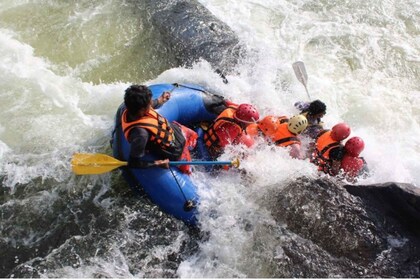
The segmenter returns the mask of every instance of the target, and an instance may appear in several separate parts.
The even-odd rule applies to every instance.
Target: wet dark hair
[[[324,103],[319,100],[313,100],[315,101],[311,102],[307,110],[307,111],[309,114],[310,115],[315,115],[323,113],[325,114],[326,112],[326,107],[325,103]]]
[[[132,85],[125,90],[124,101],[126,107],[129,113],[135,114],[136,113],[141,109],[145,108],[149,105],[152,98],[152,93],[148,87],[143,85]]]

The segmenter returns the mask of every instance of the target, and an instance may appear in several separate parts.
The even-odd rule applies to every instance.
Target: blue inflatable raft
[[[148,195],[152,202],[156,204],[165,212],[191,225],[195,225],[197,221],[197,206],[199,202],[199,198],[196,186],[189,176],[180,172],[178,168],[174,167],[167,169],[156,167],[144,169],[131,168],[123,167],[122,172],[125,179],[132,188],[136,190],[142,189]],[[175,84],[158,84],[149,86],[153,94],[153,99],[157,98],[165,91],[171,92],[171,98],[161,107],[156,110],[170,121],[176,121],[184,125],[191,127],[201,122],[214,120],[220,112],[226,108],[226,104],[224,98],[220,96],[207,93],[202,87],[197,85]],[[113,156],[118,159],[124,161],[128,160],[130,149],[130,145],[123,135],[121,124],[121,115],[125,108],[124,104],[121,104],[116,114],[115,121],[115,126],[112,137],[111,143],[113,151]],[[143,160],[155,160],[154,156],[150,154],[146,154]],[[198,149],[203,149],[202,142],[200,146]]]

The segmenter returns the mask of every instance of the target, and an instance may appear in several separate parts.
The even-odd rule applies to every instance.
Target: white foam
[[[197,62],[191,70],[181,67],[167,70],[149,81],[140,76],[132,83],[190,83],[203,85],[207,89],[239,103],[248,102],[255,104],[262,114],[295,114],[294,103],[299,100],[307,100],[305,89],[295,77],[291,66],[294,61],[304,60],[308,74],[308,88],[312,99],[320,99],[327,104],[326,127],[332,127],[335,123],[345,121],[352,126],[352,136],[360,136],[367,142],[363,154],[373,174],[360,183],[404,182],[417,185],[420,180],[420,149],[418,65],[420,54],[418,37],[420,7],[417,2],[394,5],[388,1],[373,1],[361,2],[337,1],[330,5],[318,1],[256,0],[237,1],[206,0],[201,2],[235,31],[250,53],[237,68],[237,72],[226,75],[229,84],[225,84],[206,61]],[[92,54],[65,70],[37,54],[32,46],[21,38],[19,33],[0,28],[0,172],[3,187],[8,187],[13,191],[16,186],[38,178],[63,182],[72,180],[69,162],[74,152],[103,150],[107,148],[115,111],[121,102],[127,83],[95,84],[81,81],[77,76],[87,73],[109,58],[108,53],[97,54],[97,45],[91,49]],[[264,147],[248,155],[240,164],[247,174],[244,178],[238,173],[222,173],[216,178],[203,173],[193,174],[194,178],[208,186],[200,188],[202,200],[200,207],[203,230],[209,232],[209,239],[201,244],[197,254],[182,262],[178,271],[179,277],[249,277],[254,269],[263,267],[264,254],[282,257],[283,253],[267,231],[275,228],[266,200],[289,182],[301,176],[317,178],[316,168],[308,162],[291,159],[286,150]],[[115,262],[98,258],[78,267],[67,267],[43,274],[49,277],[68,275],[72,277],[132,277],[124,256],[116,246],[110,250]],[[91,7],[68,13],[71,24],[94,25],[99,14],[107,14],[104,6]],[[231,148],[221,159],[231,159],[242,152],[239,148]],[[130,60],[132,38],[123,38],[129,52],[120,59]],[[95,199],[95,203],[105,209],[111,205],[112,201]],[[168,248],[156,248],[154,255],[158,258],[164,256]],[[1,12],[12,6],[11,2],[0,5]],[[259,232],[264,236],[264,244],[259,243]],[[179,245],[177,240],[173,246],[175,252]],[[258,246],[258,252],[253,251],[253,245]],[[99,197],[107,190],[101,189]]]

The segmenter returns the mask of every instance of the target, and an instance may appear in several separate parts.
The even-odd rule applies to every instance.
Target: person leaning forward
[[[315,145],[315,149],[312,153],[310,161],[318,166],[318,170],[335,177],[339,173],[341,162],[345,153],[345,150],[342,141],[350,135],[351,131],[350,127],[345,123],[338,123],[329,130],[324,130],[319,133],[316,139]]]
[[[364,158],[359,155],[364,150],[365,144],[362,138],[356,136],[347,140],[344,146],[345,153],[341,161],[340,171],[342,171],[344,178],[348,181],[354,183],[357,181],[357,178],[363,175],[368,175],[369,171],[367,164]]]
[[[221,155],[225,147],[230,144],[236,145],[239,144],[243,144],[248,147],[251,147],[254,143],[253,139],[247,132],[246,128],[251,124],[257,122],[259,118],[259,114],[256,108],[250,104],[240,104],[239,106],[235,104],[230,104],[228,108],[221,112],[211,125],[208,128],[204,133],[204,142],[211,157],[215,158]]]
[[[300,114],[304,115],[308,121],[308,126],[301,136],[307,136],[313,139],[315,139],[319,132],[323,130],[323,123],[321,119],[325,116],[327,107],[321,100],[315,100],[311,102],[297,102],[293,105],[300,110]]]
[[[284,116],[276,117],[278,116],[267,116],[260,121],[257,125],[258,131],[268,142],[280,147],[290,147],[289,154],[292,158],[303,159],[305,158],[305,154],[301,151],[301,141],[299,135],[307,128],[308,122],[304,115],[296,115],[289,119]]]
[[[152,108],[164,104],[170,97],[170,93],[164,92],[156,101],[152,100],[152,92],[147,86],[141,85],[132,85],[125,90],[124,101],[126,108],[123,112],[121,118],[124,135],[131,145],[128,163],[128,167],[133,168],[146,168],[156,166],[165,168],[169,168],[169,160],[176,160],[183,159],[190,160],[189,150],[189,146],[194,146],[197,135],[191,130],[175,122],[171,123]],[[142,160],[146,150],[160,159],[151,162]],[[189,165],[183,165],[178,168],[185,173],[190,173]],[[189,135],[189,139],[186,139],[185,132]]]

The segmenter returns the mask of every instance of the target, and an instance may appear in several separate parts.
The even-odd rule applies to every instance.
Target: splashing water
[[[419,2],[369,1],[361,3],[333,1],[223,1],[199,1],[235,31],[248,50],[248,55],[237,67],[237,74],[227,75],[228,84],[223,83],[207,62],[201,61],[189,69],[174,66],[173,58],[149,28],[144,12],[129,1],[108,0],[67,3],[60,1],[2,1],[0,8],[0,156],[1,207],[0,245],[5,255],[0,276],[89,277],[268,277],[283,275],[276,269],[275,261],[287,257],[276,244],[298,239],[284,233],[285,226],[276,224],[270,214],[269,201],[279,188],[301,176],[317,178],[316,168],[308,162],[291,159],[285,150],[264,147],[251,153],[241,164],[246,173],[222,174],[215,179],[200,171],[192,175],[199,183],[202,200],[200,221],[205,237],[194,236],[183,224],[164,214],[145,198],[134,195],[117,173],[100,176],[76,177],[70,172],[69,161],[74,152],[110,152],[108,141],[112,130],[114,114],[122,99],[124,89],[131,83],[188,83],[199,84],[236,102],[254,103],[263,115],[272,113],[290,115],[297,113],[293,106],[296,101],[307,100],[305,90],[295,77],[291,65],[295,61],[304,60],[308,74],[308,88],[312,98],[327,103],[326,127],[345,121],[352,127],[352,136],[361,136],[367,145],[363,154],[373,174],[360,183],[404,182],[419,186],[420,146],[419,109],[420,47],[418,41],[420,30],[420,6]],[[241,152],[241,147],[233,147],[221,157],[228,159]]]

